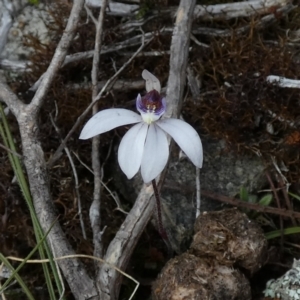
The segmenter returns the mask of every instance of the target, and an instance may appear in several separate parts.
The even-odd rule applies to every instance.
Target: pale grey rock
[[[196,170],[193,164],[187,159],[179,160],[179,148],[175,145],[172,152],[165,183],[161,192],[164,224],[167,230],[173,248],[178,254],[186,250],[192,238],[194,222],[196,215]],[[240,156],[228,152],[224,142],[202,137],[202,141],[204,150],[204,162],[200,174],[201,189],[232,197],[238,194],[242,185],[249,192],[256,191],[264,186],[267,182],[264,178],[264,165],[260,158],[256,156]],[[137,175],[134,180],[128,181],[121,171],[116,173],[115,168],[120,169],[117,165],[114,169],[115,174],[114,179],[118,192],[123,195],[126,199],[135,199],[142,183],[140,175]],[[201,201],[201,212],[221,209],[223,204],[202,196]]]
[[[243,186],[250,192],[262,188],[266,181],[263,178],[264,166],[260,158],[256,157],[239,156],[227,152],[223,141],[214,141],[210,139],[202,137],[202,141],[204,150],[204,162],[200,174],[200,179],[201,189],[232,197],[239,193],[240,188]],[[181,252],[185,250],[189,243],[192,237],[194,223],[196,215],[196,189],[195,176],[196,172],[195,168],[188,159],[181,161],[177,161],[176,156],[171,160],[166,180],[166,184],[162,192],[164,203],[163,207],[165,212],[164,221],[168,229],[172,245],[176,252]],[[224,205],[209,198],[201,197],[201,212],[221,209],[220,208]],[[178,153],[177,145],[174,152]]]
[[[0,278],[1,280],[5,279],[9,279],[7,278],[11,277],[12,273],[13,273],[12,270],[11,270],[7,267],[4,265],[2,267],[1,265],[0,272]]]
[[[7,40],[3,50],[1,54],[1,58],[3,58],[14,61],[19,61],[27,58],[30,54],[34,53],[34,48],[24,47],[23,42],[27,35],[34,35],[39,39],[41,43],[46,44],[50,42],[51,38],[48,31],[46,23],[52,20],[47,10],[48,9],[46,5],[41,3],[37,5],[28,5],[24,7],[17,14],[14,18],[14,20],[7,34]],[[25,2],[28,4],[28,1]]]
[[[278,298],[284,300],[300,300],[300,261],[295,259],[292,268],[286,272],[283,276],[277,279],[273,279],[267,282],[266,288],[264,292],[265,297]]]
[[[11,28],[13,24],[14,18],[17,17],[20,12],[25,6],[29,2],[25,0],[0,0],[0,56],[6,44],[8,35]]]

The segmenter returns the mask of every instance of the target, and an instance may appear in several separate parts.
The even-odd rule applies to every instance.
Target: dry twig
[[[184,87],[186,80],[186,70],[189,47],[189,37],[191,29],[192,19],[192,15],[195,4],[195,0],[181,0],[178,10],[171,46],[170,67],[169,77],[166,97],[168,110],[166,114],[170,117],[178,117],[180,111]],[[152,186],[143,185],[134,205],[115,237],[110,244],[108,248],[104,259],[110,263],[122,269],[126,267],[133,250],[140,236],[152,215],[154,207],[153,194],[153,190]],[[120,278],[118,273],[107,265],[103,265],[100,272],[98,273],[97,280],[100,284],[101,292],[100,296],[102,300],[117,300],[120,287]],[[158,188],[160,189],[164,178],[164,174],[162,174],[158,182]]]
[[[74,178],[75,184],[75,190],[77,199],[78,209],[78,213],[80,221],[82,232],[84,239],[87,239],[85,227],[83,219],[82,212],[81,199],[79,189],[79,184],[77,172],[72,156],[68,147],[65,147],[64,149],[66,153],[70,163],[72,170]],[[50,113],[50,118],[51,122],[57,133],[61,141],[61,135],[60,130],[56,124],[51,114]]]
[[[98,257],[102,257],[103,255],[102,234],[101,229],[101,218],[100,214],[101,202],[101,168],[99,155],[100,151],[100,135],[92,138],[92,165],[94,176],[94,186],[93,201],[90,208],[89,215],[93,234],[94,252],[94,256]],[[96,102],[92,109],[93,116],[98,112],[98,107],[96,98],[98,93],[98,78],[100,57],[100,53],[102,45],[103,26],[104,22],[105,12],[107,4],[107,0],[103,0],[98,20],[96,24],[96,30],[95,45],[92,68],[92,103]]]
[[[298,212],[292,211],[285,209],[276,208],[268,206],[260,205],[261,204],[247,202],[232,198],[212,192],[203,190],[201,190],[201,195],[218,201],[238,207],[246,208],[249,209],[260,212],[266,213],[283,216],[285,217],[294,218],[300,219],[300,213]]]
[[[48,167],[51,167],[54,163],[59,158],[64,147],[64,146],[70,137],[85,117],[90,111],[96,102],[97,101],[102,97],[104,93],[107,89],[116,79],[123,71],[135,58],[142,50],[152,39],[150,39],[146,44],[144,39],[142,36],[142,43],[140,47],[139,48],[129,60],[116,72],[106,83],[98,94],[96,98],[95,97],[95,102],[92,102],[78,118],[72,128],[64,139],[63,141],[49,161],[48,163]]]
[[[42,227],[45,232],[52,226],[56,217],[54,206],[49,186],[49,181],[47,169],[43,151],[40,143],[39,136],[38,115],[46,94],[56,74],[64,60],[69,46],[74,38],[77,26],[79,22],[79,17],[83,7],[84,0],[75,0],[65,30],[57,47],[52,60],[35,95],[29,105],[22,103],[3,81],[0,81],[0,99],[7,105],[18,121],[22,143],[23,157],[24,164],[27,172],[31,193],[37,215]],[[59,265],[65,278],[68,283],[73,294],[76,299],[84,299],[91,298],[97,295],[97,291],[93,282],[86,271],[83,265],[77,258],[61,261],[60,260]],[[50,242],[53,246],[55,255],[59,256],[75,254],[58,222],[55,223],[47,237]]]

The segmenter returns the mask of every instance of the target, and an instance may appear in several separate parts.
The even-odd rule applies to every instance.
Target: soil
[[[300,27],[300,11],[298,7],[285,16],[277,14],[274,22],[262,27],[256,26],[262,16],[216,21],[195,21],[193,27],[198,28],[211,28],[217,30],[230,30],[231,34],[227,36],[214,36],[207,33],[196,35],[197,39],[210,47],[203,47],[192,41],[189,64],[201,86],[201,93],[195,98],[187,86],[182,112],[186,121],[195,127],[199,134],[225,143],[227,151],[236,156],[259,154],[263,159],[269,178],[266,189],[274,195],[274,199],[269,205],[284,209],[298,210],[300,203],[286,192],[286,185],[296,195],[300,195],[300,118],[299,89],[280,88],[266,82],[266,75],[278,75],[296,79],[300,75],[299,44],[293,36]],[[249,217],[237,210],[233,209],[204,214],[196,221],[193,240],[188,251],[169,260],[167,248],[153,226],[149,223],[136,248],[127,271],[142,283],[134,299],[150,299],[152,289],[152,299],[265,299],[262,293],[268,280],[283,275],[291,265],[294,258],[300,258],[298,235],[288,236],[283,234],[267,243],[263,233],[298,226],[298,220],[260,213],[245,211]],[[84,165],[90,166],[91,143],[78,140],[80,127],[69,141],[68,146],[71,152],[79,155],[80,160],[74,159],[80,183],[79,189],[82,196],[82,213],[86,227],[87,239],[83,238],[79,220],[74,178],[67,156],[61,156],[50,169],[52,195],[59,217],[59,221],[76,252],[93,255],[92,233],[89,224],[89,210],[93,195],[93,176]],[[47,160],[51,157],[79,116],[91,101],[91,87],[78,85],[90,78],[91,59],[71,63],[60,70],[46,99],[40,115],[40,136]],[[0,213],[2,224],[0,230],[0,252],[6,256],[25,257],[35,245],[29,213],[17,184],[13,180],[13,172],[6,151],[0,147]],[[33,35],[25,37],[23,45],[33,47],[36,51],[29,58],[32,64],[31,71],[17,77],[6,73],[9,86],[27,104],[34,94],[29,89],[45,71],[61,35],[70,9],[69,5],[60,3],[59,9],[51,10],[53,21],[47,26],[53,37],[46,46]],[[169,15],[159,14],[143,26],[144,32],[158,32],[142,55],[137,57],[123,74],[121,79],[131,82],[139,81],[142,70],[147,69],[157,76],[164,87],[168,77],[170,40],[172,35],[159,32],[163,27],[172,27],[174,19]],[[105,163],[103,180],[112,191],[117,190],[118,184],[112,180],[116,158],[116,149],[127,128],[122,127],[102,136],[100,158]],[[105,248],[124,220],[124,214],[116,209],[116,205],[107,191],[103,190],[101,207],[102,223],[108,225],[103,237]],[[99,103],[99,110],[111,107],[123,107],[134,110],[136,94],[144,92],[133,88],[111,90]],[[126,50],[101,55],[99,81],[109,79],[115,72],[114,67],[121,67],[139,46],[134,46]],[[114,16],[106,16],[103,44],[111,47],[124,40],[124,34],[128,39],[138,34],[138,29],[124,33],[120,27],[124,19]],[[70,54],[94,49],[94,22],[85,23],[86,16],[84,12],[76,38],[70,50]],[[20,272],[30,287],[44,287],[41,267],[29,265]],[[12,116],[7,116],[18,150],[21,154],[20,141],[17,124]],[[153,15],[156,7],[155,1],[146,1],[140,13],[146,18]],[[132,283],[124,279],[120,299],[127,299],[133,290]],[[127,212],[132,204],[132,199],[119,192],[122,206]],[[162,10],[178,4],[178,1],[159,1],[158,5]],[[56,123],[60,130],[59,136],[51,124],[50,114],[56,115]],[[248,24],[250,29],[240,33],[238,29]],[[91,274],[93,273],[93,264],[86,260]],[[155,56],[146,55],[154,50],[161,54]],[[278,162],[282,176],[278,173],[274,161]],[[256,223],[258,219],[266,221],[260,226]],[[38,299],[44,298],[37,292]],[[67,293],[68,300],[73,298]]]

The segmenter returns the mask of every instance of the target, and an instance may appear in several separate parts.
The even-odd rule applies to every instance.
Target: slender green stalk
[[[32,256],[42,245],[42,244],[45,240],[48,234],[52,228],[54,224],[55,223],[53,223],[49,230],[46,233],[39,242],[30,252],[27,256],[15,270],[12,266],[4,256],[0,253],[0,260],[13,272],[10,278],[7,279],[5,283],[1,286],[0,291],[0,293],[8,286],[12,279],[15,278],[19,283],[24,290],[23,284],[23,280],[20,280],[18,273],[21,269],[27,262]],[[25,290],[23,291],[26,293],[27,293]],[[27,285],[26,288],[27,290]]]
[[[33,300],[34,300],[34,298],[32,294],[20,276],[14,268],[6,258],[0,252],[0,259],[4,264],[6,267],[12,271],[14,275],[10,277],[12,278],[11,279],[15,278],[19,284],[22,288],[28,299]],[[6,282],[4,287],[4,284],[1,288],[0,293],[2,294],[5,288],[8,284],[8,283],[9,278],[7,281],[8,282],[6,285]]]
[[[281,231],[282,230],[277,230],[265,233],[265,236],[267,240],[273,239],[281,236],[282,235],[299,234],[300,232],[300,227],[289,227],[291,228],[286,228]]]
[[[43,239],[44,234],[35,212],[35,210],[32,201],[30,192],[19,158],[15,155],[8,153],[9,160],[12,166],[21,190],[28,206],[37,242],[39,244],[40,240]],[[43,264],[43,269],[49,293],[50,299],[56,300],[55,290],[51,278],[51,273],[55,276],[54,277],[58,291],[61,295],[62,291],[62,287],[55,263],[54,264],[52,253],[46,241],[42,241],[44,242],[38,248],[41,258],[44,259],[47,257],[50,261],[50,265],[52,272],[50,272],[48,264]],[[3,140],[4,145],[8,148],[16,152],[16,150],[12,136],[1,104],[0,105],[0,134]]]

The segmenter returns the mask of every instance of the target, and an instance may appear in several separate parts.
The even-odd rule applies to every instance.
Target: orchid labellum
[[[118,152],[118,158],[119,164],[122,170],[130,180],[141,168],[141,174],[145,183],[149,183],[159,175],[165,167],[167,163],[169,155],[169,147],[166,134],[170,135],[196,167],[201,168],[203,160],[203,152],[200,138],[196,131],[187,123],[178,119],[168,118],[164,119],[163,116],[166,110],[166,99],[160,95],[161,87],[159,80],[152,74],[145,69],[141,74],[146,83],[147,94],[143,96],[138,95],[136,101],[136,107],[140,115],[132,111],[120,108],[115,108],[103,110],[94,115],[85,125],[80,135],[79,139],[88,139],[113,129],[120,126],[137,123],[124,136],[120,144]]]

